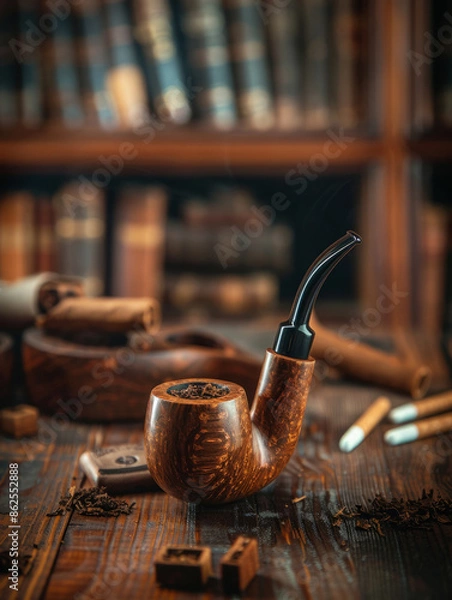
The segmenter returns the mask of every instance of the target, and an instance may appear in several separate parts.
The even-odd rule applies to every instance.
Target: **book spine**
[[[166,255],[167,262],[173,265],[185,266],[219,268],[249,269],[261,268],[284,272],[290,269],[292,258],[293,233],[290,227],[285,225],[274,225],[265,230],[262,226],[262,232],[259,236],[252,239],[247,236],[243,229],[236,225],[229,227],[223,227],[207,229],[203,227],[188,227],[176,221],[168,223],[167,232]],[[241,247],[241,251],[236,250]]]
[[[187,123],[191,117],[191,110],[183,80],[182,70],[178,54],[172,22],[172,14],[169,5],[166,0],[134,0],[134,12],[136,27],[136,36],[142,46],[147,57],[148,74],[152,91],[154,108],[158,116],[164,121],[179,124]]]
[[[102,295],[104,291],[105,269],[104,263],[105,257],[104,249],[105,243],[105,197],[103,191],[88,184],[83,184],[75,181],[69,183],[58,191],[53,200],[55,219],[55,241],[58,272],[62,274],[82,277],[84,281],[85,293],[90,296]]]
[[[0,198],[0,280],[13,281],[31,274],[33,270],[34,233],[33,220],[33,197],[28,192],[19,191],[10,193]]]
[[[40,63],[40,51],[39,47],[31,49],[27,41],[26,35],[29,28],[29,23],[36,23],[39,16],[39,0],[18,0],[19,21],[20,39],[24,48],[28,47],[27,51],[22,53],[22,59],[20,63],[20,104],[21,120],[24,126],[29,127],[35,127],[41,124],[43,120],[43,108],[42,81]]]
[[[124,188],[118,198],[115,214],[113,240],[113,294],[117,296],[134,297],[145,297],[160,298],[162,290],[163,278],[164,246],[167,199],[166,194],[163,188],[152,187],[148,188]]]
[[[353,128],[358,125],[361,117],[359,97],[363,94],[364,80],[364,74],[359,72],[360,55],[363,49],[362,38],[362,27],[364,20],[353,0],[338,0],[334,3],[332,19],[334,50],[332,61],[332,72],[334,91],[335,111],[338,123],[345,128]]]
[[[303,73],[301,57],[301,46],[299,42],[300,34],[300,23],[298,5],[292,2],[282,8],[278,0],[271,3],[271,12],[268,16],[267,24],[271,66],[272,64],[275,111],[277,125],[282,129],[291,129],[302,125],[302,93]]]
[[[318,130],[325,129],[331,124],[330,105],[329,67],[330,59],[328,19],[328,5],[327,0],[301,0],[303,32],[304,45],[306,84],[304,91],[304,118],[305,128],[311,130]]]
[[[14,6],[12,2],[1,2],[0,5],[0,112],[0,127],[11,127],[17,124],[18,118],[18,92],[17,87],[18,65],[18,61],[22,56],[21,41],[14,36],[15,31]]]
[[[217,185],[212,190],[210,194],[207,198],[188,198],[183,204],[181,208],[181,215],[183,223],[189,227],[214,227],[218,228],[236,225],[243,226],[249,218],[254,218],[253,208],[256,204],[256,200],[253,195],[245,188],[228,185]]]
[[[35,204],[35,261],[34,272],[54,272],[56,268],[55,253],[55,228],[53,207],[51,199],[47,197],[41,197],[36,199]]]
[[[267,310],[276,304],[278,297],[279,289],[277,277],[269,273],[258,273],[250,275],[234,275],[206,276],[190,273],[176,276],[167,276],[165,283],[165,301],[171,306],[181,311],[205,312],[227,316],[238,316]]]
[[[208,123],[220,128],[228,128],[234,125],[237,119],[232,73],[229,57],[226,33],[226,23],[220,0],[184,0],[184,8],[185,12],[183,22],[189,57],[189,61],[195,85],[199,86],[200,90],[196,97],[196,104],[200,117]]]
[[[48,56],[49,71],[46,76],[47,90],[47,104],[50,118],[69,128],[76,128],[82,126],[85,117],[82,104],[81,85],[76,66],[76,57],[73,26],[73,20],[69,17],[60,21],[52,36],[46,43],[44,51]]]
[[[252,0],[224,0],[227,19],[232,59],[236,80],[239,111],[246,125],[258,129],[265,129],[274,125],[274,116],[271,84],[266,61],[266,46],[264,37],[263,24],[256,2]]]
[[[117,125],[117,120],[112,99],[107,89],[107,83],[108,63],[102,18],[99,0],[81,0],[73,7],[77,11],[79,31],[78,47],[80,68],[83,78],[82,83],[85,108],[87,117],[107,129]]]
[[[146,84],[141,70],[139,66],[134,43],[130,15],[124,0],[104,0],[104,4],[109,45],[111,66],[107,78],[107,87],[115,104],[120,124],[127,127],[137,126],[144,122],[148,116]]]

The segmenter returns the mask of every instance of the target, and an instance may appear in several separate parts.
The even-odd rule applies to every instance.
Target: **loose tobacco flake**
[[[54,511],[47,514],[47,516],[54,516],[63,515],[72,510],[81,515],[101,517],[116,517],[122,514],[130,515],[136,502],[129,504],[124,500],[118,500],[110,496],[106,491],[106,487],[94,487],[76,490],[73,485],[64,496],[60,498],[58,507]]]
[[[210,399],[224,396],[228,394],[229,390],[226,386],[222,386],[210,383],[194,383],[188,385],[182,389],[172,389],[168,390],[168,394],[185,399]]]
[[[433,489],[427,493],[424,489],[421,497],[415,500],[400,498],[393,498],[389,501],[379,493],[373,500],[368,499],[368,507],[358,504],[353,509],[342,507],[332,517],[333,526],[338,527],[342,525],[344,519],[354,520],[357,529],[367,530],[375,530],[381,536],[385,536],[383,528],[388,527],[399,529],[411,529],[430,528],[434,523],[445,524],[452,524],[452,500],[443,499],[440,494],[435,495]]]

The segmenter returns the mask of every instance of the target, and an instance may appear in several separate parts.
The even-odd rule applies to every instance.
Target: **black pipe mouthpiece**
[[[309,322],[314,305],[321,288],[330,273],[345,255],[357,244],[362,243],[359,235],[352,231],[348,231],[345,235],[328,247],[311,265],[301,282],[294,300],[288,320],[281,323],[278,330],[273,347],[274,352],[293,358],[308,359],[315,332],[309,327]]]

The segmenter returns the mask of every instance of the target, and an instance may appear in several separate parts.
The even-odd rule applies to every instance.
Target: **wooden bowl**
[[[42,411],[49,414],[64,414],[67,418],[93,422],[144,420],[148,398],[153,387],[165,381],[183,378],[204,377],[234,381],[246,389],[249,398],[253,398],[261,367],[260,362],[251,355],[207,346],[205,341],[187,338],[175,346],[161,347],[144,351],[128,345],[118,346],[91,346],[72,342],[46,334],[39,329],[29,329],[24,333],[22,350],[26,384],[30,399]]]

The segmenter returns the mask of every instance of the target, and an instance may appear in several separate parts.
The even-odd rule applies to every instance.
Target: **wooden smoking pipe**
[[[152,390],[145,419],[145,451],[147,463],[152,477],[162,489],[171,495],[188,502],[225,503],[242,498],[260,490],[276,478],[287,463],[297,445],[315,362],[309,355],[315,333],[308,324],[316,298],[323,283],[333,268],[361,239],[355,232],[348,232],[316,258],[301,282],[288,319],[280,324],[273,347],[267,350],[251,410],[244,389],[235,383],[210,379],[181,379],[160,384]]]
[[[386,353],[354,340],[342,337],[322,325],[313,314],[311,318],[311,325],[317,333],[312,348],[312,355],[318,360],[324,360],[328,363],[332,363],[344,374],[358,380],[410,394],[415,399],[423,397],[429,388],[431,379],[431,371],[428,366],[420,364]]]

